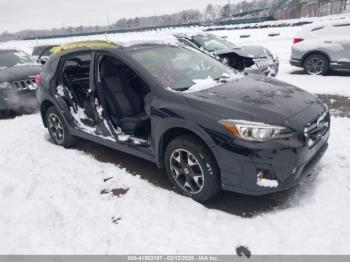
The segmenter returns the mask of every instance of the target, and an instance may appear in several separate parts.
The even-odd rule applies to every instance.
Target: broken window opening
[[[98,68],[97,77],[100,81],[100,87],[104,96],[105,103],[104,103],[110,119],[120,142],[128,142],[140,145],[148,145],[151,137],[151,123],[150,118],[145,109],[145,98],[150,92],[150,88],[131,68],[121,61],[114,57],[107,55],[102,55],[98,61]]]

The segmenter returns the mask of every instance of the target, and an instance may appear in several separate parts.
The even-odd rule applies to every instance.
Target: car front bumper
[[[290,58],[290,60],[289,61],[292,66],[301,67],[302,67],[302,63],[300,59]]]
[[[224,190],[250,195],[263,195],[286,190],[299,184],[302,179],[309,174],[311,170],[323,155],[328,146],[329,129],[319,142],[311,148],[306,144],[300,144],[297,146],[284,146],[276,147],[269,142],[262,144],[257,144],[253,147],[246,147],[239,145],[225,145],[217,146],[217,152],[216,157],[221,172],[222,186]],[[279,185],[271,186],[267,185],[262,186],[258,182],[259,172],[264,172],[271,181],[275,181]]]
[[[246,68],[244,71],[248,73],[258,74],[266,76],[276,77],[279,71],[279,61],[277,60],[264,67],[256,68],[258,67],[254,66],[250,68]]]
[[[18,93],[11,90],[2,90],[0,93],[0,110],[5,111],[5,110],[24,111],[30,110],[30,111],[34,110],[38,108],[38,103],[35,95],[35,91],[32,90],[24,91]]]

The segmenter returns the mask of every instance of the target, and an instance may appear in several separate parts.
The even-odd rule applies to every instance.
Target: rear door
[[[98,120],[95,104],[95,94],[93,84],[93,52],[81,52],[62,57],[60,64],[58,83],[56,90],[56,98],[67,106],[75,128],[86,133],[93,135],[100,135]]]
[[[314,30],[313,33],[318,36],[320,41],[321,41],[320,45],[320,49],[329,55],[331,62],[340,62],[345,63],[350,62],[350,22],[344,23],[339,23],[331,25],[328,25],[324,27]]]
[[[333,26],[334,30],[334,41],[339,44],[342,48],[342,53],[340,57],[338,58],[337,62],[343,63],[347,65],[348,68],[350,68],[350,22],[346,23],[344,23],[335,25]]]

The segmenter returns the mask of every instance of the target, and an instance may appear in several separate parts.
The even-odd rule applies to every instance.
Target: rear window
[[[24,52],[20,51],[4,51],[0,52],[0,68],[4,68],[16,66],[21,65],[32,64],[36,64],[36,63],[33,58]]]

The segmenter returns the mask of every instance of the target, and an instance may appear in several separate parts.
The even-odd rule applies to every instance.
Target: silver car
[[[304,27],[294,39],[290,61],[291,66],[303,67],[306,73],[312,75],[326,75],[330,70],[343,69],[350,69],[350,19],[343,19],[330,22],[313,24]]]
[[[279,60],[277,56],[272,54],[269,50],[261,46],[237,46],[223,38],[215,35],[202,32],[198,32],[191,34],[179,34],[175,35],[178,41],[183,44],[200,50],[216,58],[234,69],[248,73],[260,74],[273,77],[277,76],[279,69]]]

